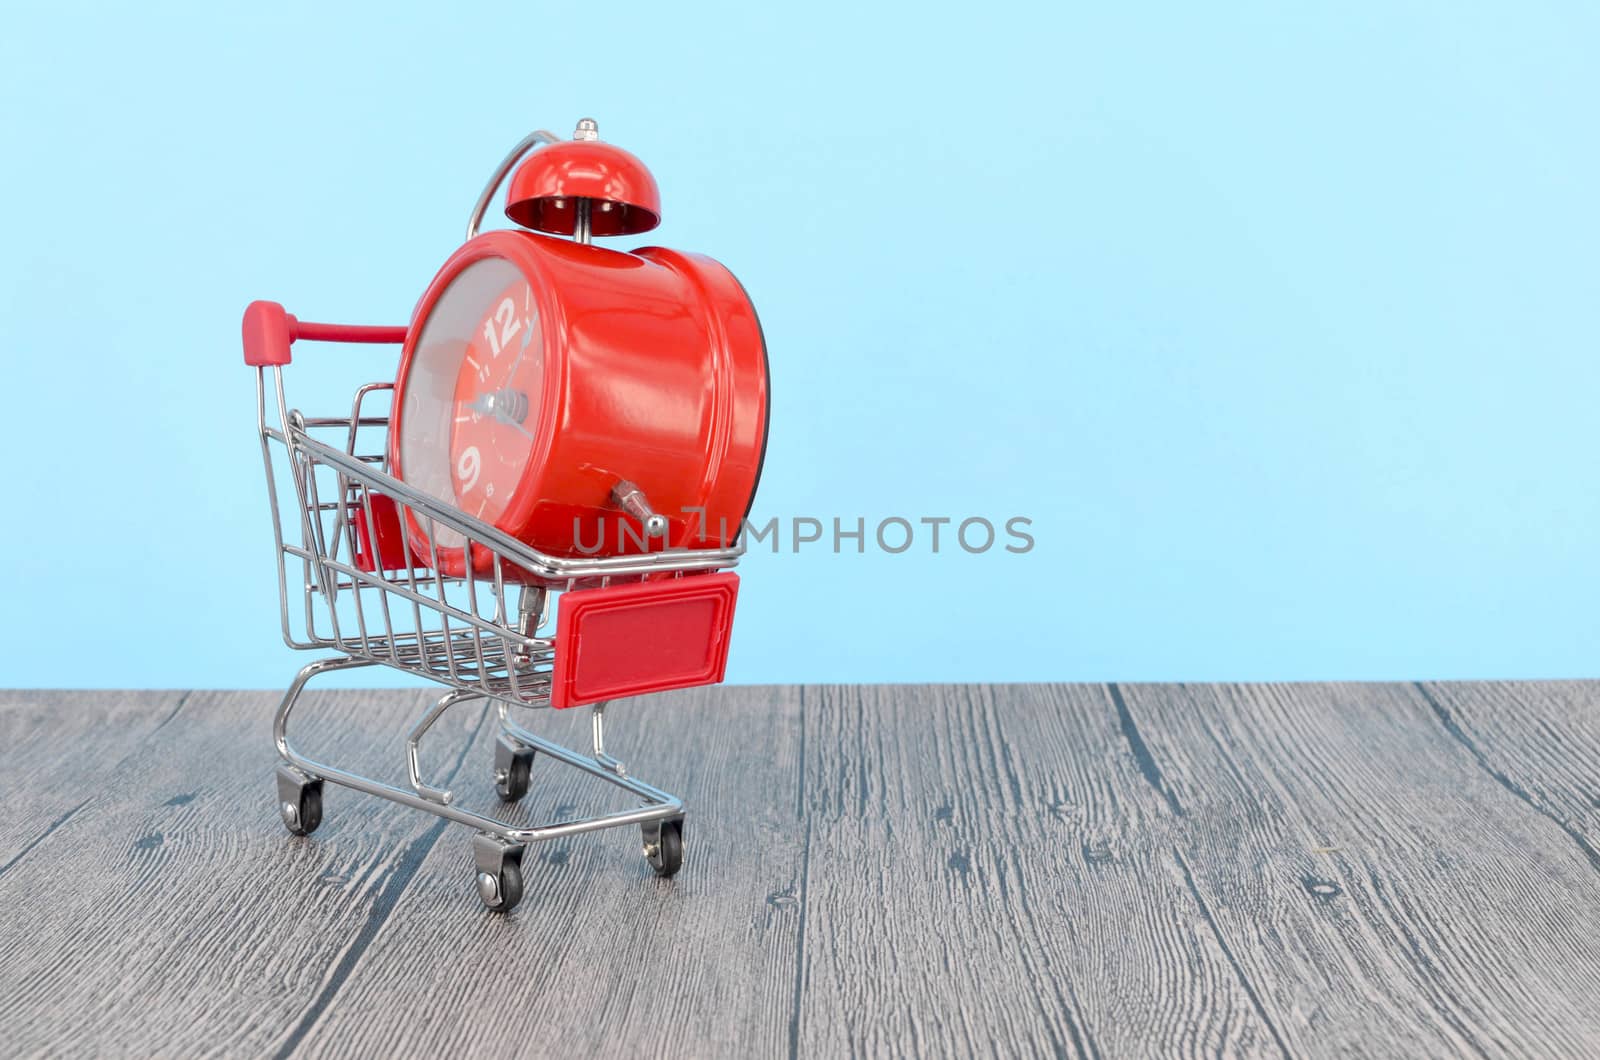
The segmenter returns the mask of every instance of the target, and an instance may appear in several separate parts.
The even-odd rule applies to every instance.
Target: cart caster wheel
[[[474,840],[474,859],[476,870],[476,884],[479,896],[487,908],[497,913],[509,913],[519,904],[523,896],[522,859],[525,847],[507,842],[487,833],[479,833]]]
[[[529,791],[531,769],[536,750],[520,745],[503,734],[496,739],[494,776],[496,791],[502,801],[513,802],[520,800]]]
[[[318,828],[322,820],[322,798],[323,782],[289,766],[280,766],[277,771],[278,803],[280,818],[290,833],[299,836],[309,835]]]
[[[482,871],[477,874],[477,886],[479,895],[486,907],[495,912],[508,913],[520,903],[523,895],[523,885],[519,860],[508,860],[502,865],[498,876]]]
[[[642,824],[644,854],[651,867],[658,876],[669,879],[681,869],[683,857],[683,816],[679,816]]]

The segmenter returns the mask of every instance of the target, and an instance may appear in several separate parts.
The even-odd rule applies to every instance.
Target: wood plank
[[[324,827],[312,838],[290,838],[276,817],[270,721],[277,695],[269,693],[194,693],[174,718],[116,769],[92,779],[98,796],[0,879],[0,1018],[6,1054],[90,1055],[131,1050],[147,1055],[260,1054],[300,1017],[371,922],[381,921],[438,835],[431,819],[329,787]],[[300,730],[305,746],[373,766],[381,748],[398,764],[403,718],[417,712],[428,697],[410,692],[310,694]],[[462,739],[484,716],[480,709],[442,723]]]
[[[934,686],[807,689],[805,806],[810,832],[805,895],[803,1010],[796,1036],[800,1055],[1066,1055],[1277,1054],[1279,1045],[1186,881],[1174,848],[1174,814],[1164,797],[1147,785],[1106,688],[1098,686]]]
[[[168,721],[181,704],[185,693],[174,691],[4,691],[0,691],[0,777],[4,778],[5,797],[0,799],[0,877],[97,796],[97,781],[129,755],[138,753],[146,739]]]
[[[1415,687],[1390,685],[1166,686],[1126,688],[1128,711],[1151,755],[1153,778],[1183,812],[1182,851],[1198,891],[1292,1053],[1371,1055],[1593,1055],[1600,1044],[1600,1012],[1593,1003],[1600,976],[1593,926],[1600,921],[1600,875],[1557,825],[1539,815],[1490,777],[1444,729]]]
[[[1600,686],[1593,682],[1492,682],[1428,683],[1419,687],[1442,725],[1497,783],[1559,827],[1592,865],[1600,872],[1600,732]]]
[[[572,838],[530,852],[527,900],[511,919],[483,912],[471,890],[467,831],[330,786],[327,821],[314,839],[290,839],[273,814],[270,693],[196,693],[174,714],[175,696],[0,694],[0,777],[45,801],[73,794],[72,762],[96,760],[86,800],[0,875],[0,1054],[120,1052],[434,1055],[443,1051],[695,1055],[1021,1053],[1094,1056],[1177,1054],[1594,1055],[1600,1042],[1597,864],[1595,684],[1418,686],[773,688],[704,690],[613,708],[613,746],[644,776],[691,799],[687,867],[672,883],[650,877],[632,832]],[[406,724],[434,693],[339,693],[315,696],[301,742],[393,777]],[[469,805],[496,808],[488,780],[491,729],[476,705],[445,718],[424,763]],[[602,806],[589,779],[545,764],[528,815]],[[50,811],[0,799],[8,840]],[[581,747],[588,718],[577,710],[540,720]]]
[[[788,1050],[794,992],[802,843],[798,825],[800,695],[794,688],[696,689],[610,707],[607,744],[638,775],[687,799],[685,867],[673,881],[657,880],[643,861],[637,829],[608,831],[534,846],[525,858],[526,898],[509,918],[484,911],[471,888],[469,831],[457,827],[427,856],[384,924],[353,963],[343,987],[282,1043],[308,1055],[628,1055],[765,1056]],[[567,812],[629,804],[585,795],[614,789],[554,762],[535,760],[531,816],[560,807]],[[461,804],[498,809],[488,782],[490,725],[456,791]],[[587,746],[586,710],[533,715],[535,730],[579,748]]]

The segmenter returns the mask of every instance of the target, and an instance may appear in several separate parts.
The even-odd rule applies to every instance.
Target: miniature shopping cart
[[[272,303],[255,303],[245,316],[246,362],[256,368],[258,424],[272,513],[283,636],[291,648],[333,653],[302,668],[288,687],[274,718],[278,803],[282,821],[295,836],[312,833],[321,822],[326,781],[419,809],[476,829],[473,849],[478,895],[492,911],[512,910],[523,896],[522,860],[527,844],[606,828],[637,826],[649,866],[663,878],[677,873],[683,858],[683,803],[676,797],[631,776],[604,744],[605,695],[720,681],[737,578],[722,572],[738,563],[743,544],[718,541],[699,547],[656,547],[625,555],[575,556],[544,552],[393,474],[389,432],[397,401],[394,382],[360,385],[347,414],[308,416],[287,402],[284,379],[294,341],[405,344],[409,329],[300,322]],[[513,803],[526,795],[536,754],[577,768],[623,790],[643,805],[597,816],[520,827],[456,805],[451,792],[426,782],[419,765],[420,740],[448,709],[471,700],[491,700],[499,716],[491,781],[502,800]],[[307,683],[324,674],[377,664],[443,684],[447,690],[414,724],[405,739],[406,786],[398,786],[305,756],[289,739],[289,721]],[[706,638],[708,629],[723,645],[665,683],[628,669],[627,636]],[[576,704],[592,707],[592,749],[582,754],[536,735],[517,720],[523,710]],[[474,213],[468,236],[474,236],[486,201],[517,156],[551,137],[539,133],[525,141],[500,168]],[[651,528],[662,522],[627,482],[616,503]],[[440,562],[438,541],[468,562]]]

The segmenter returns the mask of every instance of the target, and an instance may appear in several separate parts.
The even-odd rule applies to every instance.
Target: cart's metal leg
[[[443,696],[416,724],[407,737],[407,767],[410,782],[413,788],[421,797],[443,805],[450,805],[453,796],[451,791],[434,787],[423,782],[420,775],[418,746],[420,739],[449,708],[465,701],[482,697],[478,693],[454,690]]]
[[[275,743],[282,760],[275,771],[279,814],[286,828],[294,835],[308,835],[319,827],[322,819],[323,781],[321,775],[305,768],[289,747],[287,736],[288,719],[307,683],[321,673],[370,665],[368,661],[345,657],[317,660],[302,668],[287,689],[275,715],[274,726]]]
[[[299,765],[298,756],[293,753],[288,742],[287,731],[288,721],[300,695],[310,680],[324,673],[375,665],[369,660],[341,656],[314,661],[300,670],[285,692],[274,718],[274,739],[279,755],[286,761]]]

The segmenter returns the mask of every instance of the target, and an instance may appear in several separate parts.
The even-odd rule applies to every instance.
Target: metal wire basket
[[[521,857],[527,843],[596,829],[637,824],[642,828],[646,858],[659,874],[670,876],[682,864],[682,801],[634,778],[604,748],[604,702],[593,704],[592,751],[587,756],[541,738],[513,720],[508,708],[549,707],[557,643],[550,628],[554,600],[567,590],[670,578],[735,566],[744,546],[667,549],[629,556],[577,559],[548,555],[389,475],[385,456],[393,383],[371,383],[357,389],[348,415],[307,416],[286,402],[283,366],[290,361],[287,341],[280,354],[256,359],[258,422],[276,549],[283,637],[291,648],[334,652],[302,669],[287,690],[275,717],[280,814],[291,833],[308,835],[322,820],[322,782],[329,781],[448,818],[479,830],[474,846],[479,895],[490,908],[508,912],[522,896]],[[521,828],[453,805],[451,793],[426,783],[419,773],[420,738],[451,706],[480,697],[495,701],[499,717],[494,778],[501,799],[514,802],[527,792],[533,755],[539,752],[619,786],[642,800],[644,806],[599,816]],[[384,665],[446,685],[450,690],[416,722],[405,741],[409,790],[314,760],[296,750],[288,738],[288,721],[302,690],[319,674],[368,665]],[[284,316],[292,325],[286,340],[400,343],[406,329],[305,323]],[[440,572],[439,540],[483,558],[481,577],[450,577]],[[384,547],[394,518],[413,520],[433,545],[431,556],[408,546]],[[525,574],[535,575],[538,585],[517,580]]]

